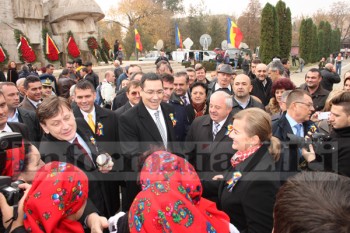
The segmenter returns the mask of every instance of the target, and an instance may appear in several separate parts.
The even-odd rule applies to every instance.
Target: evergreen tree
[[[279,38],[278,21],[275,9],[271,4],[267,3],[263,9],[262,11],[261,18],[261,26],[260,49],[260,56],[263,63],[268,64],[274,56],[280,55],[279,54]]]
[[[325,37],[324,32],[322,29],[318,29],[318,53],[320,58],[323,57],[327,58],[328,55],[327,55],[325,47],[326,49],[326,47],[324,43],[325,42],[325,38],[323,37]]]
[[[291,47],[292,32],[291,15],[290,9],[286,7],[286,4],[281,0],[276,4],[276,12],[278,20],[279,35],[280,53],[279,51],[280,56],[284,58],[288,58],[290,53]]]
[[[317,26],[314,24],[312,24],[312,49],[311,62],[315,62],[319,60],[320,58],[319,59],[318,48],[318,39]]]
[[[313,36],[312,32],[313,28],[313,22],[311,18],[307,18],[302,20],[300,28],[299,44],[300,52],[300,56],[304,59],[306,63],[310,62],[312,59]]]

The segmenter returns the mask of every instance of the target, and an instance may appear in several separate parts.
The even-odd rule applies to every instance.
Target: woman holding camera
[[[82,226],[77,220],[82,216],[87,201],[88,193],[88,178],[80,169],[70,164],[62,162],[53,162],[45,165],[38,171],[33,182],[32,186],[22,184],[20,187],[27,188],[26,195],[20,200],[18,212],[19,212],[17,220],[13,221],[8,227],[8,232],[16,233],[33,232],[44,232],[48,233],[55,232],[69,233],[67,232],[81,233],[85,232]],[[6,221],[13,212],[9,208],[3,195],[0,193],[0,206],[5,219],[2,221]],[[24,218],[24,212],[27,217]]]
[[[232,127],[229,137],[233,139],[232,148],[237,151],[231,159],[231,167],[224,176],[215,178],[223,178],[219,190],[219,207],[229,215],[231,223],[237,227],[240,232],[248,232],[271,233],[273,225],[273,208],[275,200],[275,196],[280,186],[280,180],[279,174],[275,170],[275,162],[279,159],[280,151],[280,143],[278,139],[272,136],[271,117],[264,111],[257,108],[250,108],[241,111],[234,116]]]

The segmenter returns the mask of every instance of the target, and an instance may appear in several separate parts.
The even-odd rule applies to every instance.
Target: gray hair
[[[280,60],[275,60],[271,62],[270,62],[267,67],[269,71],[270,70],[275,71],[279,71],[279,74],[282,75],[283,75],[284,71],[284,67]]]
[[[291,91],[292,93],[292,90],[291,90],[287,90],[283,92],[281,98],[282,102],[286,102],[287,98]]]
[[[232,96],[227,93],[228,92],[222,91],[217,91],[215,92],[211,95],[210,99],[216,96],[220,96],[225,98],[225,104],[227,108],[231,108],[232,110],[233,104]]]

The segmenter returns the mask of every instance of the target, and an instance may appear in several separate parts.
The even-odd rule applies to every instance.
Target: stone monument
[[[58,48],[63,54],[63,63],[68,59],[67,50],[67,32],[72,30],[76,42],[79,47],[83,61],[88,60],[96,62],[90,53],[86,43],[88,36],[93,36],[97,38],[97,33],[96,22],[104,18],[104,14],[101,9],[94,0],[4,0],[0,0],[0,42],[9,54],[9,59],[20,63],[17,51],[17,45],[14,34],[15,29],[21,30],[29,40],[37,55],[37,61],[44,65],[51,62],[45,60],[43,54],[42,43],[42,32],[43,28],[47,28],[52,33],[52,37],[56,43]]]

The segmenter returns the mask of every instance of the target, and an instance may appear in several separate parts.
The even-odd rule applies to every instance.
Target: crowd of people
[[[274,59],[268,64],[264,64],[256,57],[251,61],[246,57],[248,70],[238,74],[229,64],[219,63],[209,78],[202,63],[175,73],[168,60],[160,58],[153,72],[143,73],[141,66],[135,64],[122,67],[118,58],[113,62],[115,69],[106,71],[103,79],[94,72],[92,63],[78,58],[66,64],[58,78],[53,75],[55,67],[50,63],[38,71],[36,67],[24,68],[18,73],[14,61],[9,63],[7,79],[0,83],[0,131],[16,138],[16,146],[3,149],[0,169],[1,175],[24,181],[18,188],[25,190],[24,196],[12,207],[4,195],[0,193],[0,205],[2,216],[1,232],[175,232],[186,231],[207,232],[349,232],[349,210],[347,201],[350,178],[350,70],[344,74],[344,90],[333,90],[333,84],[342,81],[332,63],[327,61],[322,69],[310,68],[305,75],[305,83],[297,87],[290,72],[288,59]]]

